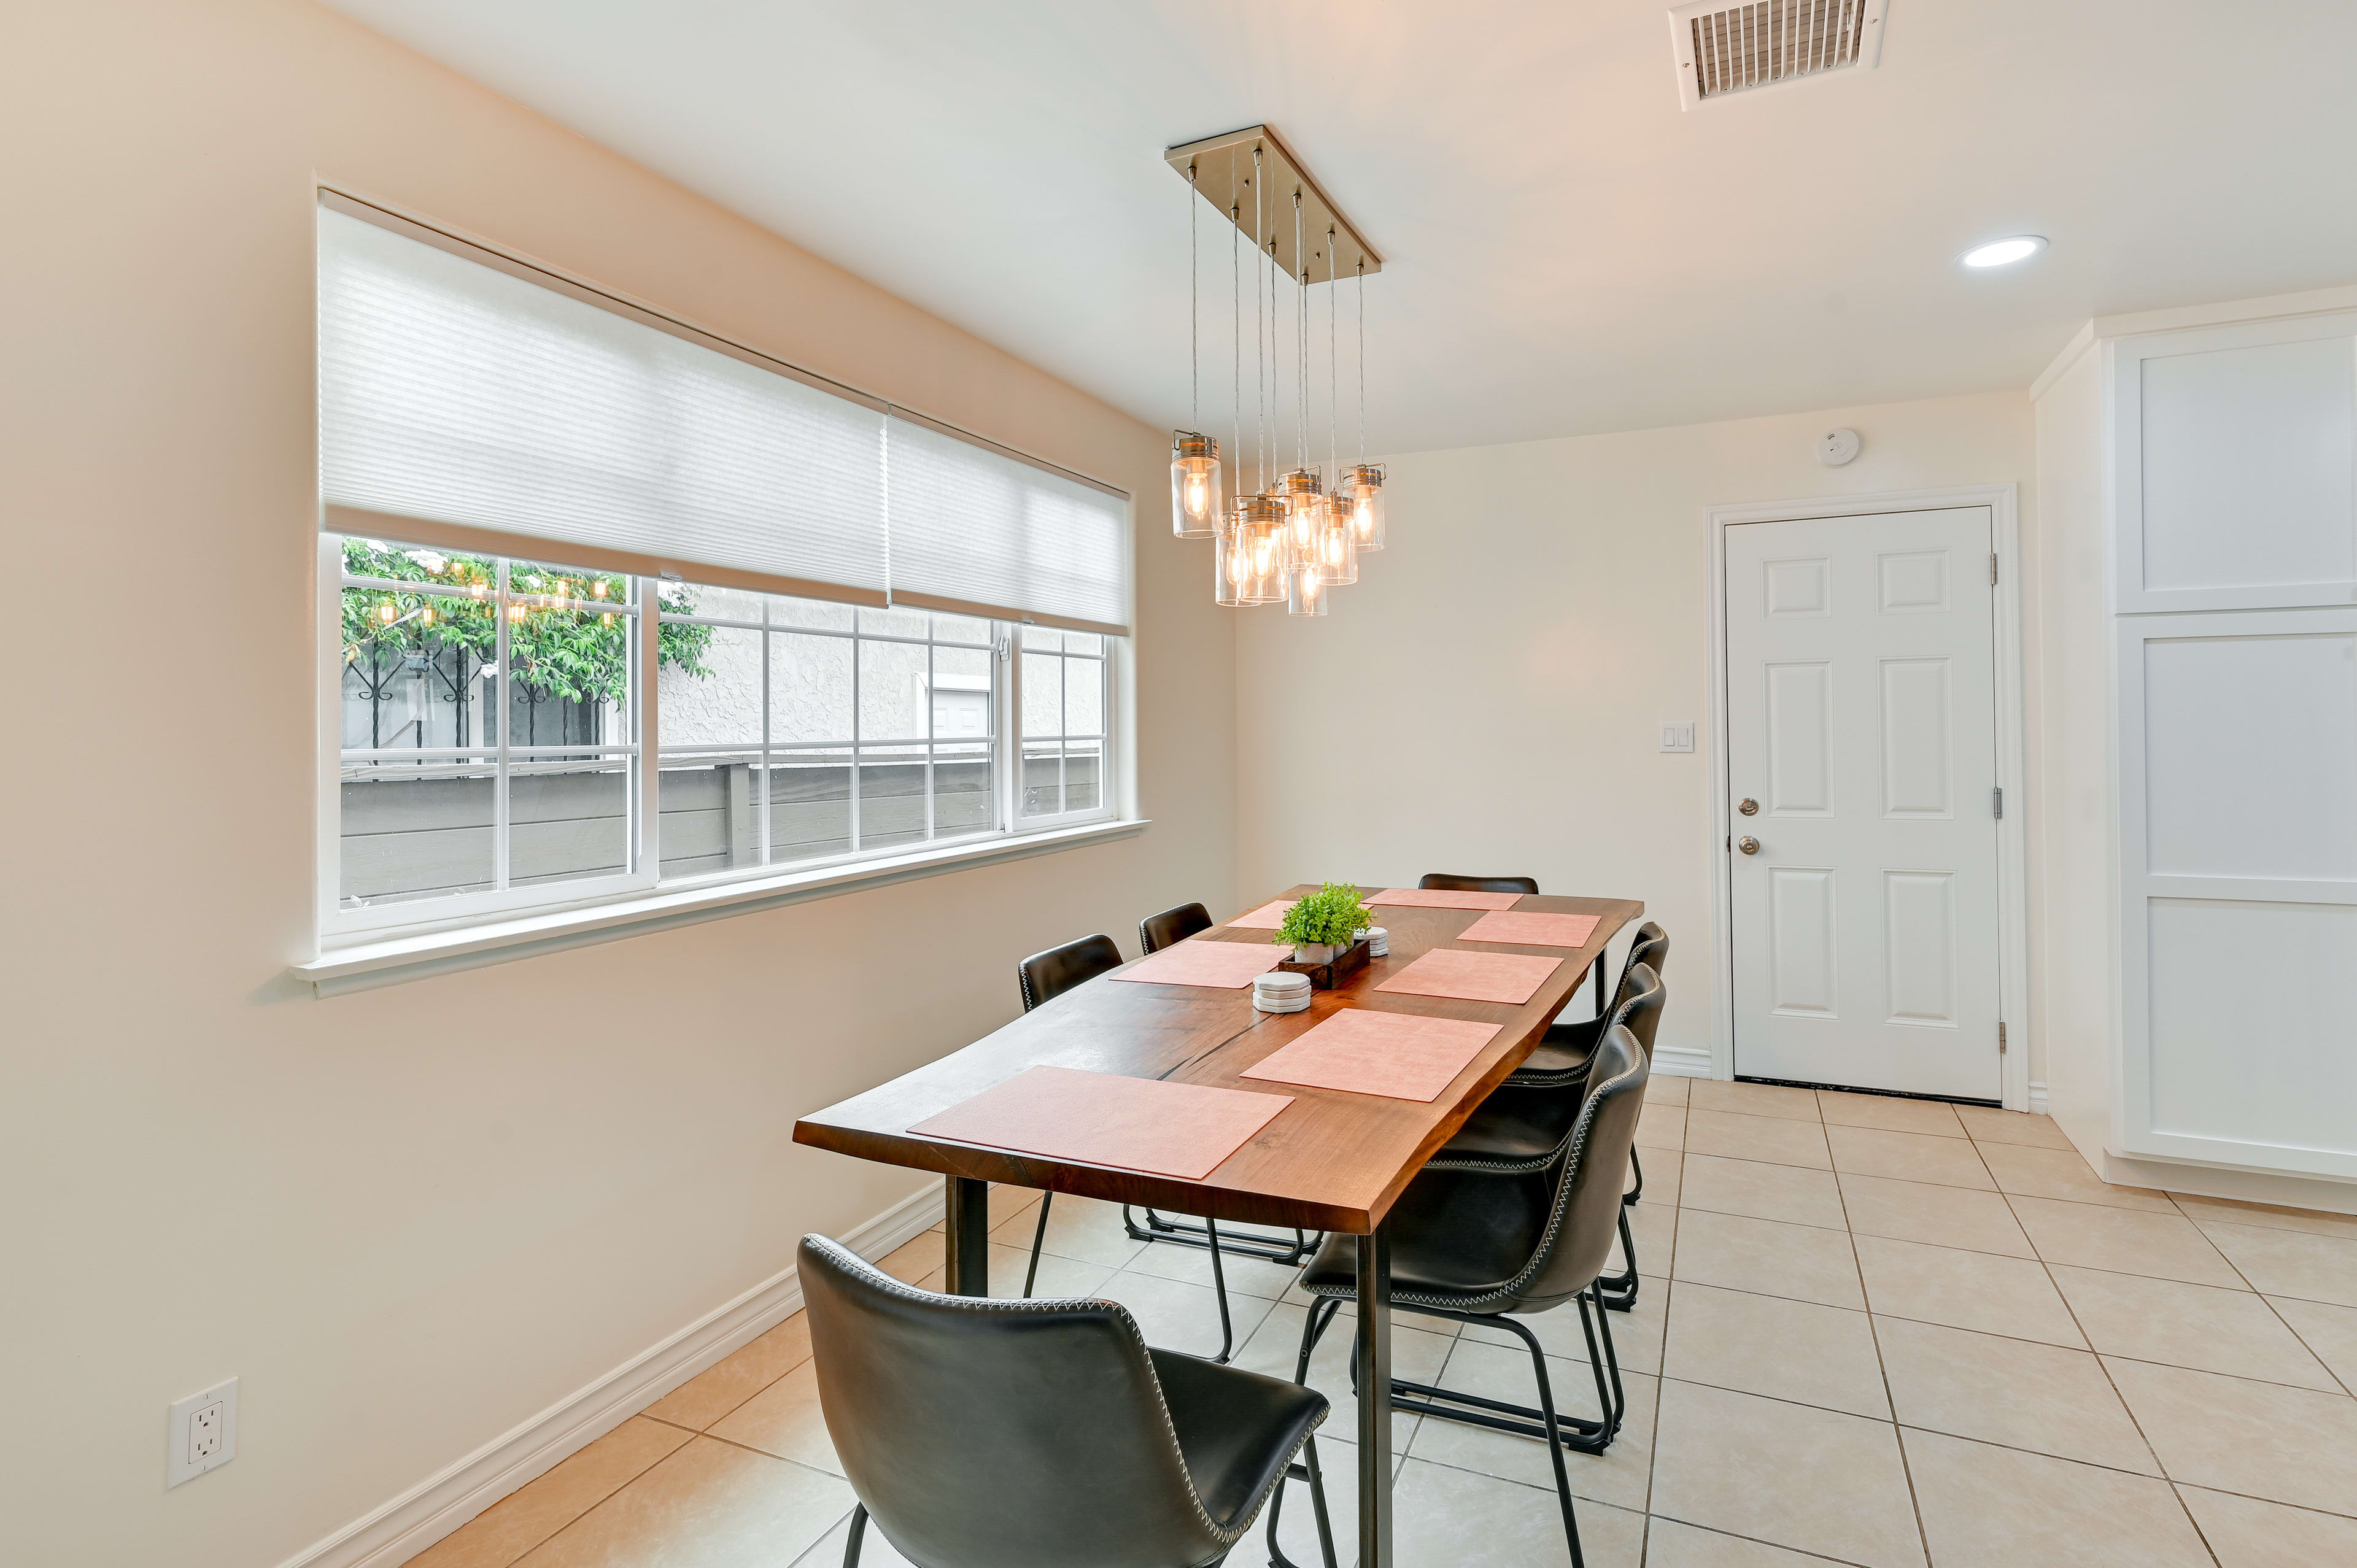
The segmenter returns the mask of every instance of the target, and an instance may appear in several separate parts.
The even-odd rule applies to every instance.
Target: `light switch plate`
[[[167,1430],[167,1490],[231,1460],[236,1455],[237,1420],[237,1380],[232,1379],[171,1404]]]
[[[1689,722],[1664,723],[1661,726],[1660,751],[1666,753],[1692,753],[1695,747],[1695,725]]]

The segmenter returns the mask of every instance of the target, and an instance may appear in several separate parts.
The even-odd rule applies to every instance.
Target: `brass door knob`
[[[1740,813],[1749,816],[1755,815],[1759,810],[1759,804],[1755,799],[1747,798],[1740,801],[1738,809]]]
[[[1745,855],[1752,855],[1757,854],[1760,846],[1760,842],[1754,837],[1747,835],[1737,842],[1737,848]]]

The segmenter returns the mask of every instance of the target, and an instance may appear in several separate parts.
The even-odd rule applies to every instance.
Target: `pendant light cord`
[[[1328,237],[1329,324],[1329,467],[1332,480],[1339,488],[1339,450],[1337,441],[1338,405],[1339,396],[1337,331],[1336,236],[1330,224]]]
[[[1359,461],[1362,467],[1366,461],[1365,420],[1365,336],[1364,262],[1362,257],[1356,267],[1358,313],[1359,317],[1359,381],[1360,385],[1359,412]]]
[[[1232,344],[1233,358],[1233,374],[1232,392],[1232,445],[1229,456],[1231,481],[1240,481],[1241,437],[1241,282],[1239,256],[1236,241],[1240,231],[1239,213],[1235,188],[1235,160],[1231,154],[1232,320]]]
[[[1198,172],[1195,161],[1190,158],[1189,168],[1189,197],[1190,262],[1190,432],[1200,434],[1200,307],[1199,246],[1197,234]]]
[[[1256,145],[1254,149],[1254,183],[1255,200],[1255,273],[1256,430],[1255,449],[1256,493],[1266,494],[1267,403],[1265,394],[1266,356],[1264,347],[1261,303],[1261,272],[1258,254],[1265,220],[1265,182],[1263,175],[1261,148]]]

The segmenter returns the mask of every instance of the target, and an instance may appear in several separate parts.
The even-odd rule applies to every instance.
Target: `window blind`
[[[885,603],[882,412],[578,298],[326,207],[321,208],[318,353],[322,499],[333,505],[521,535],[576,548],[569,563],[615,555],[741,573],[788,591]]]
[[[1125,636],[1129,599],[1128,503],[1124,496],[958,436],[895,410],[889,418],[888,436],[892,596],[895,602]]]

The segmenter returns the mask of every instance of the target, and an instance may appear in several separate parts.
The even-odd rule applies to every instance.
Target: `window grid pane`
[[[1102,802],[1104,660],[1102,637],[1023,628],[1024,730],[1019,811],[1024,817],[1041,818],[1096,810]]]

